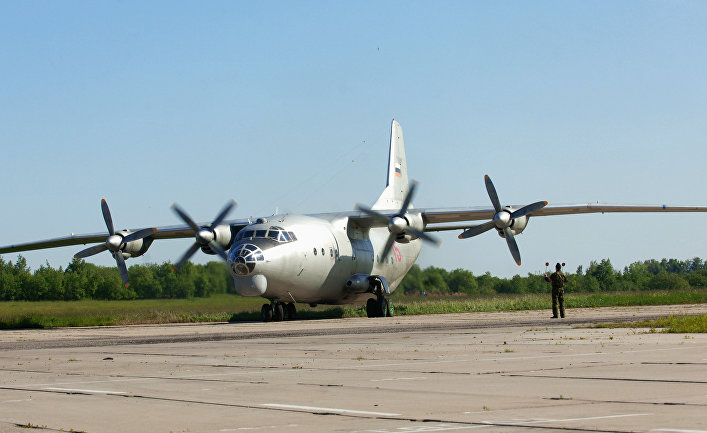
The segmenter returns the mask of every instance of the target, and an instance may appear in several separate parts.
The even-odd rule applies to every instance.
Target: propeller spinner
[[[124,235],[115,231],[110,211],[105,199],[101,199],[101,208],[105,223],[108,230],[108,237],[105,242],[85,249],[75,254],[74,258],[85,258],[107,250],[111,253],[116,261],[117,266],[120,272],[121,278],[125,287],[129,287],[128,272],[122,252],[127,243],[145,238],[157,232],[155,228],[148,228]]]
[[[225,260],[227,259],[227,255],[223,248],[216,241],[216,236],[215,229],[225,218],[232,209],[236,206],[236,202],[231,200],[221,211],[208,227],[199,227],[184,210],[175,203],[172,208],[185,223],[195,231],[195,235],[196,241],[185,253],[175,265],[176,270],[179,270],[191,257],[197,250],[203,246],[207,246]]]
[[[507,208],[505,210],[501,205],[496,190],[489,176],[485,174],[485,183],[488,195],[494,207],[495,213],[492,220],[482,224],[469,228],[458,236],[461,239],[469,238],[485,232],[493,228],[503,232],[505,238],[509,249],[517,265],[521,266],[521,260],[520,253],[511,228],[515,219],[523,217],[546,206],[548,201],[539,201],[520,208],[513,211]]]
[[[398,236],[409,234],[439,246],[440,241],[422,231],[409,226],[409,223],[405,216],[413,197],[418,183],[412,180],[407,194],[404,199],[402,206],[398,213],[390,217],[375,211],[360,204],[356,204],[356,209],[361,211],[373,218],[387,225],[390,233],[381,255],[382,260],[386,258]]]

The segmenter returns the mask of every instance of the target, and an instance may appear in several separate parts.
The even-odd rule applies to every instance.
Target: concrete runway
[[[210,324],[0,331],[0,432],[27,432],[29,426],[48,431],[123,432],[402,432],[461,431],[514,432],[520,431],[707,432],[707,334],[652,334],[646,329],[593,329],[585,325],[602,321],[622,321],[672,314],[707,313],[707,305],[573,309],[568,320],[550,320],[548,311],[461,314],[370,319],[345,319],[268,323]]]

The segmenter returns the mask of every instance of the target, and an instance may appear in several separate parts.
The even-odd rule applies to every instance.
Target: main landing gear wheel
[[[393,307],[392,301],[381,296],[376,298],[370,298],[367,300],[366,307],[367,317],[371,318],[376,317],[392,317],[394,312]]]
[[[372,298],[367,299],[366,307],[367,317],[369,318],[376,317],[376,299]]]

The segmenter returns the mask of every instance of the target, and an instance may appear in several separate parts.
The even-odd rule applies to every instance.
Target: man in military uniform
[[[552,306],[553,314],[552,318],[558,318],[558,302],[559,304],[559,317],[563,318],[565,317],[564,298],[564,285],[568,280],[566,275],[561,270],[562,267],[560,263],[556,263],[556,271],[549,276],[545,273],[544,277],[546,281],[551,283],[552,289]]]

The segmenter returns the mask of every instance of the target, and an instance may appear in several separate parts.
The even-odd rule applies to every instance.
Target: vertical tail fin
[[[390,144],[386,187],[374,205],[372,209],[397,209],[401,207],[409,189],[409,185],[404,144],[402,128],[394,118],[391,125]]]

